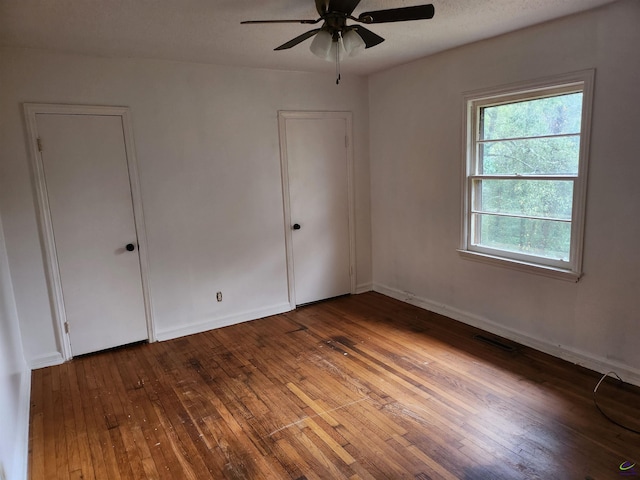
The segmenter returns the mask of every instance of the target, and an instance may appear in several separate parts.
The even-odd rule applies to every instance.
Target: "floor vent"
[[[474,339],[493,346],[507,352],[516,352],[517,348],[504,342],[497,338],[486,336],[487,335],[477,334],[479,335],[474,335]]]

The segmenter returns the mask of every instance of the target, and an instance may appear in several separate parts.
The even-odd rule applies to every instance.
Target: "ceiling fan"
[[[363,24],[385,23],[427,19],[433,18],[435,10],[432,4],[396,8],[365,12],[356,17],[352,15],[361,0],[315,0],[316,9],[320,17],[316,19],[270,20],[254,20],[240,22],[244,24],[291,23],[310,24],[316,24],[323,20],[322,26],[308,31],[275,48],[276,51],[292,48],[307,39],[315,36],[310,48],[315,55],[330,61],[335,60],[339,69],[339,62],[345,55],[354,56],[363,50],[381,44],[385,39],[361,25],[347,25],[347,19]]]

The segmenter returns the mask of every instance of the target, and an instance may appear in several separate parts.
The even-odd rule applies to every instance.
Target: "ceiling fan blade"
[[[435,10],[432,4],[423,5],[390,9],[367,12],[365,12],[359,15],[358,20],[359,21],[366,24],[395,22],[415,20],[428,19],[434,18]]]
[[[306,32],[283,44],[274,49],[277,51],[291,48],[311,37],[321,30],[319,27],[318,29],[314,29]]]
[[[343,13],[347,15],[351,15],[360,2],[360,0],[328,0],[328,12],[336,12]]]
[[[319,22],[322,18],[319,18],[315,20],[302,19],[282,20],[258,20],[242,21],[241,24],[259,24],[282,23],[286,23],[309,24],[315,24]]]
[[[357,32],[365,43],[365,48],[369,48],[377,45],[385,41],[385,39],[376,34],[371,31],[360,25],[355,25],[350,27]]]
[[[325,15],[328,11],[329,4],[329,0],[315,0],[316,8],[316,9],[318,13],[321,17]]]

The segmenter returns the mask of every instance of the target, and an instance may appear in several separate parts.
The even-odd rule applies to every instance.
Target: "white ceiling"
[[[333,72],[335,65],[317,58],[308,51],[310,39],[289,50],[274,52],[273,48],[316,26],[297,24],[239,25],[242,20],[317,18],[314,0],[0,0],[0,45],[35,48],[109,56],[163,59],[289,70]],[[616,0],[433,0],[436,16],[430,20],[372,25],[367,27],[387,40],[355,58],[350,58],[342,63],[342,73],[369,74],[431,54],[457,46],[603,5]],[[429,0],[362,0],[353,15],[366,11],[429,3]]]

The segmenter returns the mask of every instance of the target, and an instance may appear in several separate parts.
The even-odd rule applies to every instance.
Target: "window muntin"
[[[488,257],[570,272],[579,277],[584,195],[584,182],[586,147],[584,123],[587,118],[585,104],[585,85],[593,73],[589,72],[582,80],[553,84],[502,91],[489,95],[469,95],[466,100],[468,147],[466,165],[464,230],[462,251],[480,254]]]

